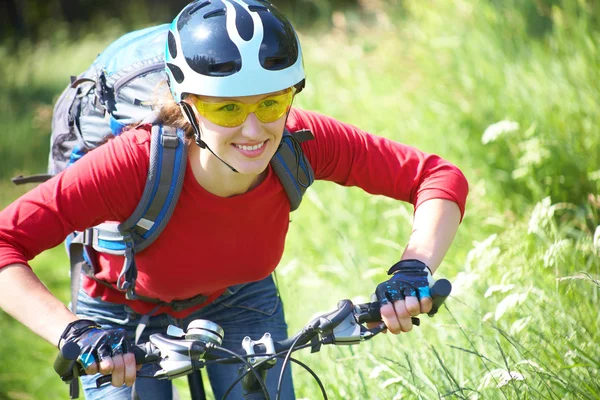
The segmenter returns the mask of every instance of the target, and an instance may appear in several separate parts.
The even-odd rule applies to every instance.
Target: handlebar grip
[[[431,317],[436,314],[441,306],[450,294],[452,289],[452,286],[449,280],[445,279],[438,279],[430,289],[431,296],[433,301],[432,309],[427,315]]]
[[[451,283],[446,279],[438,279],[430,289],[430,293],[433,301],[432,309],[428,314],[430,317],[436,314],[441,306],[450,294],[452,287]],[[374,302],[358,305],[360,312],[358,315],[358,323],[373,322],[377,322],[381,321],[380,308],[381,306],[379,302]],[[413,324],[418,325],[418,319],[413,317]]]
[[[85,375],[85,370],[76,362],[80,354],[80,347],[75,342],[68,342],[60,349],[54,364],[54,369],[64,382],[70,382],[73,378],[73,369],[78,368],[78,376]],[[141,346],[131,346],[129,351],[135,355],[136,365],[145,364],[160,361],[160,354],[158,353],[158,349],[151,348],[149,342],[145,345]],[[101,376],[97,381],[98,387],[104,383],[110,382],[112,378],[111,375]]]
[[[376,301],[376,302],[369,303],[357,305],[361,311],[357,315],[358,323],[377,322],[381,322],[382,318],[381,317],[380,310],[381,306],[380,302]],[[416,326],[420,326],[420,320],[416,317],[411,317],[412,323]]]
[[[73,377],[73,369],[76,365],[80,352],[80,348],[76,343],[72,342],[68,342],[60,349],[56,359],[54,363],[54,368],[56,372],[65,382],[69,382]]]
[[[136,362],[136,365],[141,365],[160,361],[160,355],[157,348],[153,347],[149,341],[143,345],[131,345],[129,352],[134,354]],[[112,379],[112,374],[100,376],[96,381],[96,386],[99,387],[106,383],[109,383]]]

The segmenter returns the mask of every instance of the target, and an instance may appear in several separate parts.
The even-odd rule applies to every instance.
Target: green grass
[[[535,4],[547,6],[541,15],[528,2],[465,0],[452,2],[404,1],[403,14],[387,16],[374,2],[365,14],[338,14],[333,31],[301,31],[308,85],[296,104],[445,157],[458,165],[469,179],[471,190],[466,213],[458,235],[439,273],[454,282],[454,292],[442,312],[409,334],[383,335],[356,347],[325,347],[319,354],[299,353],[298,357],[320,374],[332,399],[425,399],[438,398],[483,399],[600,399],[600,353],[598,299],[600,291],[600,196],[600,134],[600,57],[597,1],[540,1]],[[388,269],[399,257],[410,232],[412,208],[388,199],[320,182],[310,190],[300,210],[294,213],[284,256],[278,272],[291,332],[300,329],[314,313],[331,309],[342,297],[365,301]],[[26,46],[14,57],[6,57],[7,49],[0,46],[1,70],[7,78],[0,81],[0,112],[5,128],[0,137],[0,178],[5,180],[18,173],[44,171],[52,103],[71,75],[81,71],[119,30],[73,43],[63,43],[59,35],[46,43]],[[51,371],[55,350],[0,312],[0,399],[66,399],[66,388]],[[38,256],[33,266],[48,286],[66,302],[68,295],[67,262],[61,247]],[[298,398],[320,399],[318,387],[308,374],[294,367]],[[24,191],[7,183],[0,185],[0,204],[5,205]],[[486,129],[501,120],[507,123]]]

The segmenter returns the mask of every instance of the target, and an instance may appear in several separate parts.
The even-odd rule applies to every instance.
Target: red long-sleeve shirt
[[[272,273],[281,259],[288,227],[290,206],[282,185],[270,166],[267,178],[258,186],[244,194],[227,198],[218,197],[204,190],[197,182],[188,163],[180,197],[169,222],[160,236],[150,247],[135,255],[138,272],[136,287],[137,294],[168,301],[204,294],[212,301],[230,285],[262,279]],[[148,126],[123,134],[94,150],[60,174],[21,197],[0,213],[0,268],[13,263],[26,264],[39,253],[61,243],[69,233],[87,228],[106,221],[124,221],[132,214],[142,195],[149,167],[150,131]],[[437,156],[423,153],[411,147],[366,133],[354,127],[315,113],[292,108],[287,124],[288,130],[310,129],[316,138],[301,145],[314,170],[316,179],[332,181],[345,186],[358,186],[370,193],[383,195],[414,204],[415,208],[428,199],[439,198],[456,202],[463,214],[468,189],[466,179],[458,168]],[[84,289],[92,296],[116,303],[128,303],[136,312],[147,313],[155,306],[150,303],[125,300],[123,293],[85,278]],[[99,254],[97,277],[115,283],[123,265],[122,256]],[[181,319],[200,306],[178,312],[165,308],[160,310]]]

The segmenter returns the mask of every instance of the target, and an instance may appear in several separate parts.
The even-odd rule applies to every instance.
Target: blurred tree
[[[533,37],[542,37],[551,32],[553,28],[553,9],[557,8],[566,9],[571,8],[575,10],[582,19],[588,20],[592,29],[597,28],[600,23],[600,0],[530,0],[526,1],[518,0],[489,0],[491,4],[501,11],[509,10],[516,10],[524,17],[527,24],[528,33]]]
[[[0,39],[19,39],[26,38],[34,41],[45,36],[59,25],[66,25],[73,39],[77,38],[79,32],[86,31],[96,24],[101,24],[108,19],[113,20],[117,19],[126,30],[134,29],[144,25],[169,21],[191,0],[125,0],[0,0]],[[296,23],[304,25],[312,25],[317,20],[329,22],[334,9],[349,7],[355,7],[359,4],[359,0],[273,0],[274,4],[279,7]]]

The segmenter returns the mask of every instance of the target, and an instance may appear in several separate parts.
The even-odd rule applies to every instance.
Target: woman
[[[225,328],[225,347],[237,347],[246,334],[256,339],[268,330],[277,341],[286,337],[286,326],[278,294],[270,276],[282,257],[291,204],[269,164],[281,140],[284,127],[291,131],[309,129],[316,138],[301,144],[316,178],[413,203],[415,210],[413,232],[400,261],[390,269],[391,278],[377,287],[383,321],[392,333],[408,332],[412,329],[411,317],[430,310],[428,281],[448,250],[463,214],[468,189],[466,179],[456,167],[438,157],[392,141],[369,134],[325,116],[291,107],[293,98],[305,85],[301,49],[291,24],[269,3],[252,0],[221,0],[210,3],[199,1],[187,5],[172,23],[167,43],[166,68],[172,100],[161,109],[161,121],[185,129],[188,140],[188,164],[181,194],[171,219],[158,240],[136,256],[138,294],[167,301],[205,295],[204,303],[181,311],[127,298],[115,286],[123,264],[123,257],[98,254],[96,275],[113,284],[109,287],[84,278],[78,300],[78,316],[72,313],[42,285],[27,263],[37,254],[60,243],[70,233],[107,221],[123,221],[131,214],[141,198],[149,165],[150,125],[133,128],[91,152],[62,173],[28,193],[0,212],[0,307],[58,348],[71,341],[82,348],[79,360],[89,374],[112,374],[112,386],[95,389],[96,375],[82,377],[86,398],[130,398],[136,372],[135,359],[126,349],[142,316],[152,314],[141,340],[146,341],[150,333],[163,332],[169,323],[184,327],[193,319],[210,319]],[[212,365],[207,370],[217,399],[237,377],[237,366]],[[140,378],[135,388],[142,399],[170,399],[171,383]],[[291,375],[287,373],[282,398],[294,399]],[[279,374],[276,366],[266,382],[273,397]],[[239,384],[232,398],[240,398]]]

